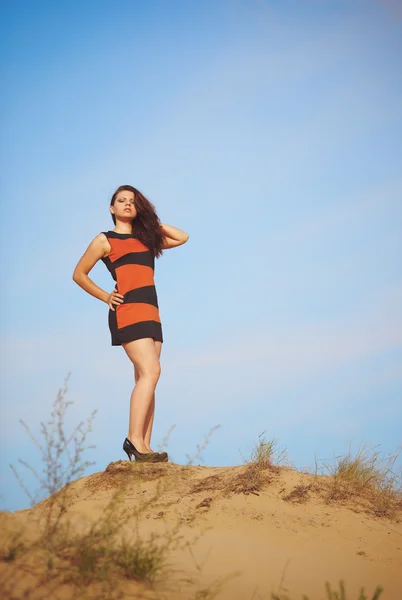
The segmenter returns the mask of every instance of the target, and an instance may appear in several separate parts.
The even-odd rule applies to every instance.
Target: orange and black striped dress
[[[111,231],[102,232],[108,239],[111,249],[110,253],[101,259],[105,264],[116,283],[116,291],[124,296],[122,304],[114,305],[115,311],[109,308],[108,321],[111,337],[112,347],[137,339],[150,337],[157,341],[163,342],[162,328],[160,319],[158,301],[154,279],[154,271],[155,261],[154,256],[150,249],[139,240],[134,233],[124,234]]]

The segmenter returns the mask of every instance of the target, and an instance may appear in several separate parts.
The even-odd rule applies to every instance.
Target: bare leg
[[[145,424],[153,399],[154,391],[160,376],[161,368],[155,342],[152,338],[143,338],[138,340],[134,340],[123,345],[123,347],[134,366],[138,375],[138,379],[131,394],[130,403],[130,410],[129,429],[127,437],[135,446],[139,452],[148,452],[144,439]]]
[[[151,402],[145,422],[144,427],[144,442],[148,452],[153,452],[150,445],[151,436],[152,432],[152,428],[154,420],[155,406],[155,391],[154,391]],[[155,346],[159,360],[161,354],[162,346],[162,342],[159,341],[155,341]],[[138,382],[138,374],[137,370],[134,365],[135,381]]]

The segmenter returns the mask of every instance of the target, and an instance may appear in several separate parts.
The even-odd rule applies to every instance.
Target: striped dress
[[[123,304],[113,304],[114,310],[109,308],[108,319],[112,347],[137,339],[150,337],[157,341],[163,342],[162,329],[157,296],[154,279],[154,268],[155,260],[151,251],[133,234],[124,234],[111,231],[102,232],[108,239],[111,249],[110,253],[101,259],[105,264],[116,283],[115,288],[124,298]]]

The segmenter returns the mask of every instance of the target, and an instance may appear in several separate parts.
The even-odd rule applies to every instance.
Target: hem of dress
[[[119,346],[125,343],[139,339],[148,338],[148,337],[160,342],[163,343],[163,336],[161,322],[151,320],[147,321],[142,321],[138,323],[132,324],[118,330],[111,326],[111,346]]]

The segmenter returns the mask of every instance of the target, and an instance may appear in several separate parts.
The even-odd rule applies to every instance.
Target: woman
[[[154,259],[163,254],[163,250],[181,245],[188,241],[189,235],[177,228],[160,223],[153,204],[137,189],[129,185],[122,185],[113,193],[109,209],[115,226],[114,230],[99,233],[91,242],[76,266],[73,275],[73,280],[88,293],[109,305],[108,319],[112,345],[121,345],[134,365],[135,385],[131,395],[128,435],[124,441],[123,448],[131,462],[131,454],[139,462],[159,462],[168,460],[167,453],[153,452],[150,445],[155,406],[155,389],[161,373],[160,358],[163,337],[154,278]],[[87,275],[99,259],[103,261],[116,282],[115,289],[109,294],[96,285]]]

